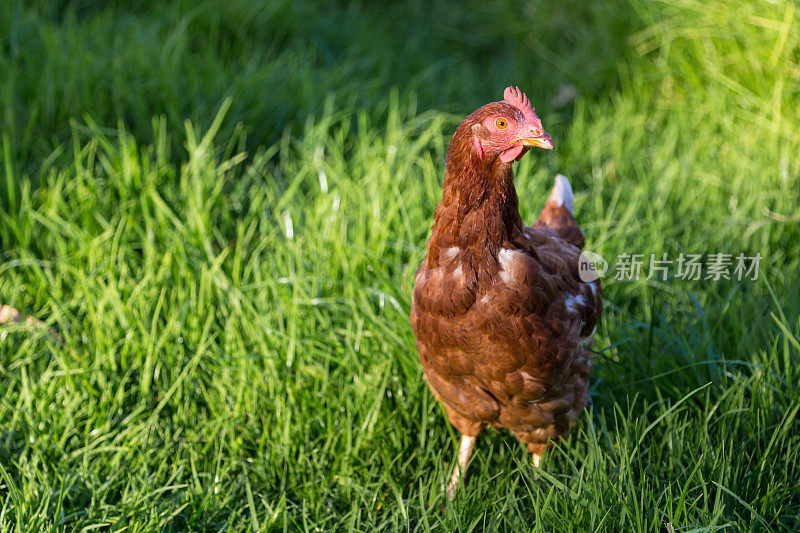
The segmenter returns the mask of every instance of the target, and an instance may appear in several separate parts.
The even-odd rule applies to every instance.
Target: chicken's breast
[[[508,243],[487,258],[453,247],[440,251],[438,264],[431,267],[427,258],[418,270],[412,301],[411,319],[424,372],[434,392],[446,407],[451,423],[465,435],[477,435],[485,425],[508,428],[535,453],[541,453],[549,439],[555,440],[571,426],[586,403],[589,377],[592,363],[590,348],[595,327],[602,305],[600,282],[583,283],[578,276],[580,249],[547,230],[527,229],[528,240],[516,246]]]

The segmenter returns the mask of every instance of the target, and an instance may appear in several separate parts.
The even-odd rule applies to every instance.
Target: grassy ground
[[[733,6],[696,0],[556,3],[472,2],[456,11],[419,1],[384,9],[365,2],[318,5],[308,2],[81,2],[3,2],[0,8],[0,301],[35,315],[60,332],[63,341],[17,326],[0,326],[0,529],[49,530],[420,530],[795,531],[800,529],[800,118],[800,5],[792,2],[740,2]],[[758,280],[605,280],[606,313],[599,329],[592,404],[571,440],[535,473],[524,450],[508,434],[488,431],[480,439],[465,490],[445,505],[440,487],[453,463],[457,440],[423,381],[408,320],[410,290],[438,199],[446,144],[460,117],[499,96],[508,82],[527,90],[558,149],[531,154],[519,165],[517,182],[524,218],[534,218],[557,171],[571,177],[589,248],[612,260],[623,253],[762,254]]]

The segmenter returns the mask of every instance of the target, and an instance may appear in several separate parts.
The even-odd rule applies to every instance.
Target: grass
[[[690,0],[536,4],[475,1],[459,11],[415,1],[383,9],[360,3],[321,6],[310,2],[107,3],[86,1],[5,3],[0,7],[0,301],[34,315],[61,332],[61,343],[44,331],[2,325],[0,335],[0,529],[26,531],[298,530],[793,531],[800,527],[800,175],[800,6],[792,2],[710,3]],[[448,504],[439,489],[454,461],[457,440],[422,379],[408,317],[411,288],[439,196],[447,141],[458,120],[514,82],[528,91],[558,149],[534,153],[519,164],[517,182],[524,219],[534,219],[557,171],[570,176],[589,248],[612,260],[623,253],[762,254],[759,279],[605,281],[606,312],[600,326],[590,408],[571,439],[537,473],[511,435],[489,431],[481,436],[465,488]]]

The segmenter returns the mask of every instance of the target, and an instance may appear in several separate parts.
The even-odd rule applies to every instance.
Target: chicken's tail
[[[546,228],[552,231],[562,238],[582,249],[585,242],[583,233],[574,216],[574,200],[571,185],[565,176],[558,174],[555,179],[555,184],[547,201],[537,221],[534,225],[535,228]]]

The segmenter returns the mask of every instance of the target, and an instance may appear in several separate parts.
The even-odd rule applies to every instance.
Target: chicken
[[[575,219],[572,191],[568,180],[560,174],[538,221],[531,227],[522,224],[511,166],[533,146],[551,150],[554,145],[524,93],[511,86],[504,91],[504,101],[489,103],[466,117],[453,134],[447,154],[442,199],[436,210],[426,256],[416,274],[410,317],[424,374],[435,397],[443,403],[451,423],[462,435],[457,462],[447,490],[451,499],[466,468],[478,435],[487,426],[509,429],[527,447],[537,467],[546,448],[571,428],[586,404],[593,353],[589,351],[603,305],[599,281],[583,282],[579,274],[580,249],[585,239]]]

